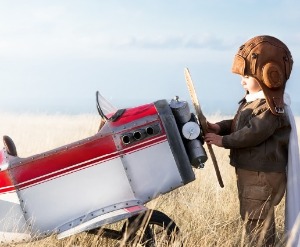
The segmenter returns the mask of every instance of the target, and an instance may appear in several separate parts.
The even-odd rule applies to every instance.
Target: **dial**
[[[199,136],[200,132],[200,127],[197,123],[193,122],[187,122],[182,128],[182,133],[185,138],[191,140],[195,139]]]

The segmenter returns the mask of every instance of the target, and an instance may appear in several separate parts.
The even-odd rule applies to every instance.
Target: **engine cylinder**
[[[197,168],[202,167],[203,167],[208,158],[205,150],[202,145],[200,140],[196,139],[195,139],[187,142],[187,147],[188,155],[190,159],[191,165]]]
[[[170,108],[171,108],[177,122],[178,121],[180,123],[184,123],[188,122],[191,118],[191,113],[189,107],[188,102],[184,101],[179,101],[179,97],[177,95],[174,100],[173,98],[170,103]]]

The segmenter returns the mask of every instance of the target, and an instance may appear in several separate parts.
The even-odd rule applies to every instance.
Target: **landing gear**
[[[122,227],[121,231],[104,228],[89,230],[88,233],[97,235],[100,231],[101,237],[105,237],[117,240],[119,241],[117,246],[121,247],[128,246],[142,246],[146,247],[165,246],[170,246],[175,240],[180,241],[177,238],[179,234],[179,229],[172,219],[165,214],[159,211],[155,210],[149,210],[141,214],[128,218]]]
[[[170,246],[170,243],[174,241],[176,237],[179,233],[179,229],[172,219],[171,219],[165,214],[159,211],[155,210],[150,210],[140,215],[132,217],[128,219],[128,224],[124,226],[127,227],[127,231],[124,231],[124,235],[123,242],[133,244],[130,246],[135,246],[139,244],[146,247],[163,246]]]

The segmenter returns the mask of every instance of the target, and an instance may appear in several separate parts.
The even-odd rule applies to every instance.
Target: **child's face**
[[[250,76],[241,76],[242,80],[241,78],[241,83],[245,90],[247,90],[250,94],[255,93],[261,90],[261,88],[257,80],[254,78]]]

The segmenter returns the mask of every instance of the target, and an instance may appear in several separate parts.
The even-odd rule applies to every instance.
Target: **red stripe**
[[[59,171],[59,170],[68,169],[73,166],[77,164],[83,163],[85,161],[90,160],[110,154],[116,152],[115,145],[113,141],[112,136],[107,136],[99,138],[87,142],[81,145],[76,146],[69,149],[58,149],[57,153],[51,154],[47,157],[41,157],[34,160],[25,159],[23,163],[12,168],[11,171],[14,177],[17,184],[23,183],[29,180]],[[82,166],[87,165],[83,164]]]
[[[31,186],[35,185],[51,180],[76,172],[80,170],[85,169],[91,166],[97,165],[103,162],[116,157],[116,155],[110,155],[113,157],[111,158],[106,157],[105,159],[100,157],[101,158],[95,161],[90,161],[83,164],[76,165],[72,167],[70,167],[66,169],[56,171],[50,174],[46,174],[40,177],[34,178],[33,180],[29,180],[22,183],[23,184],[18,184],[18,188],[20,189],[24,189]]]
[[[8,170],[2,170],[4,171],[0,171],[0,194],[6,192],[13,190],[14,190],[14,184],[9,175]],[[6,160],[5,158],[4,151],[2,150],[0,150],[0,165],[7,165],[5,164]]]
[[[8,170],[4,170],[6,171],[1,171],[0,174],[0,194],[6,192],[14,190],[14,186],[13,182],[10,178],[9,173],[8,175]]]
[[[21,189],[51,180],[101,163],[118,157],[122,154],[128,154],[157,144],[167,139],[162,128],[163,134],[144,139],[144,140],[128,145],[124,145],[120,151],[117,151],[114,141],[113,135],[102,136],[95,136],[90,139],[92,140],[86,139],[77,144],[75,143],[57,149],[44,154],[38,155],[24,159],[17,160],[15,164],[12,163],[9,169],[18,189]],[[157,115],[157,112],[154,103],[134,108],[127,109],[120,119],[114,122],[109,122],[109,127],[113,130],[117,127],[152,115]],[[6,185],[12,185],[12,183],[5,182]],[[12,186],[10,190],[15,190]],[[148,122],[147,122],[147,124],[153,124]],[[154,122],[158,122],[156,119]],[[120,136],[122,133],[118,133]],[[127,129],[126,131],[131,131]]]
[[[17,185],[15,186],[19,189],[22,189],[48,181],[80,170],[85,169],[91,166],[97,165],[103,162],[119,157],[120,153],[115,150],[112,150],[112,146],[108,151],[109,145],[101,140],[102,145],[98,145],[91,143],[86,144],[85,147],[81,147],[81,151],[74,148],[69,150],[62,153],[58,153],[54,155],[55,157],[44,158],[39,160],[35,160],[28,163],[25,163],[13,169],[14,176],[15,176]],[[129,154],[159,143],[166,140],[166,135],[154,137],[151,139],[145,140],[123,150],[123,154]],[[71,155],[80,153],[80,151],[84,154],[87,150],[91,151],[91,146],[95,147],[98,151],[99,156],[94,158],[86,160],[85,156],[80,156],[83,160],[82,162],[70,162],[70,157],[75,158]],[[107,152],[112,152],[108,154]],[[80,159],[75,159],[77,161]],[[73,151],[70,153],[68,152]]]
[[[131,152],[139,151],[141,149],[147,148],[149,147],[157,144],[167,140],[166,136],[164,135],[162,135],[155,138],[150,139],[147,141],[142,142],[135,145],[129,146],[128,147],[123,149],[123,152],[126,154],[133,153]]]

